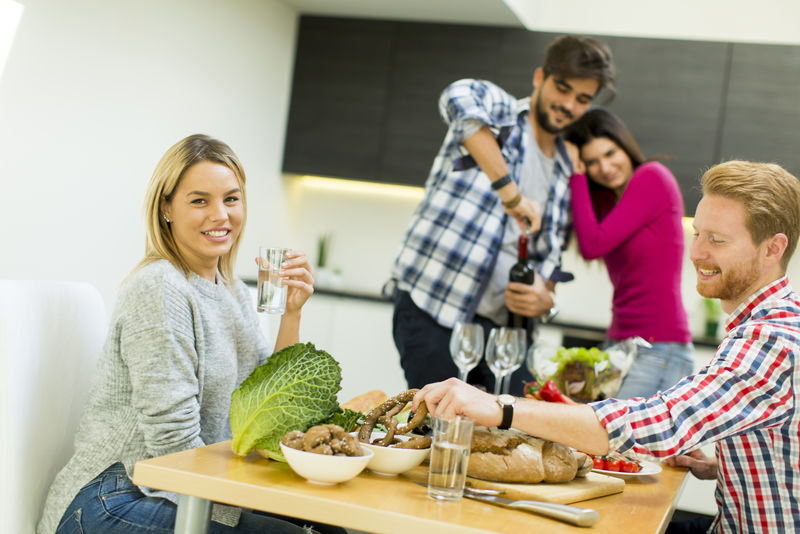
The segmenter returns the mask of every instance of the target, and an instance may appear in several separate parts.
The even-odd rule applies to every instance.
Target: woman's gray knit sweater
[[[245,285],[238,280],[231,289],[223,284],[215,284],[194,274],[187,277],[165,259],[139,268],[122,284],[87,405],[75,439],[75,453],[52,483],[37,532],[43,534],[54,532],[63,514],[79,490],[112,464],[122,461],[130,477],[136,461],[230,439],[229,412],[231,392],[270,354],[265,339],[260,331],[253,303]],[[146,491],[150,494],[169,496],[163,493]]]

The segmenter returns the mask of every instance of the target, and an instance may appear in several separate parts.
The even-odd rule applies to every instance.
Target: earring
[[[171,221],[164,212],[163,214],[162,212],[162,217],[165,222],[169,224]]]

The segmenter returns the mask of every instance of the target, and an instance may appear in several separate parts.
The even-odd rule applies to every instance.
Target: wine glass
[[[494,395],[499,394],[502,386],[502,379],[507,372],[512,368],[520,357],[520,353],[524,354],[524,329],[507,327],[498,327],[490,330],[490,333],[486,349],[486,362],[495,377]]]
[[[476,367],[483,355],[484,343],[484,332],[481,324],[456,322],[451,335],[449,346],[452,360],[459,369],[459,379],[466,382],[469,371]]]
[[[526,330],[523,328],[516,328],[518,339],[517,338],[518,349],[515,353],[515,357],[510,366],[503,374],[501,379],[502,389],[501,387],[503,393],[509,393],[511,380],[511,376],[515,371],[521,367],[525,360],[526,354]]]

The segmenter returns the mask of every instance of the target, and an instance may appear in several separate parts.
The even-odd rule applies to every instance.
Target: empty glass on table
[[[450,340],[450,346],[451,358],[459,370],[459,379],[466,382],[468,373],[476,367],[483,355],[484,343],[484,332],[481,324],[457,322],[453,329]]]
[[[486,362],[495,377],[494,395],[500,394],[503,377],[520,366],[524,358],[525,350],[525,330],[521,328],[503,327],[498,327],[490,330],[489,336],[486,348]]]
[[[511,380],[511,375],[525,363],[526,352],[525,348],[527,344],[526,339],[527,335],[525,329],[514,329],[521,331],[519,340],[520,346],[515,358],[510,367],[503,372],[501,378],[501,387],[502,393],[509,393]]]

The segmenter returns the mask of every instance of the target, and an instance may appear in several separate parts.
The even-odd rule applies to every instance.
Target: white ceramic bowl
[[[350,480],[354,478],[362,471],[373,456],[373,452],[361,446],[362,456],[332,456],[297,450],[280,443],[281,450],[291,468],[299,475],[313,483],[327,485],[331,485]]]
[[[361,443],[362,448],[368,449],[374,453],[367,466],[370,471],[379,475],[394,476],[407,471],[422,463],[427,457],[430,451],[430,447],[423,449],[407,449],[392,447],[386,447],[365,443]],[[373,440],[386,436],[384,432],[373,432],[370,439]],[[399,439],[409,439],[405,436],[398,436]]]

